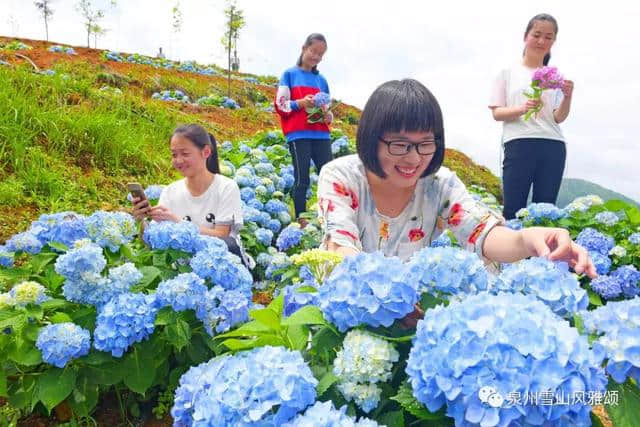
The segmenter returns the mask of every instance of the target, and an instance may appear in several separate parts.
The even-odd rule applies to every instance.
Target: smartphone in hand
[[[127,183],[127,188],[134,198],[137,198],[141,200],[146,200],[148,205],[149,203],[145,194],[144,191],[143,187],[139,183],[135,182],[130,182],[132,183]]]

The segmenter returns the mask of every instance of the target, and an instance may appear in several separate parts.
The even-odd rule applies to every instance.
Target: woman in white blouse
[[[357,154],[336,159],[323,167],[318,181],[318,209],[324,232],[324,247],[347,255],[380,250],[386,255],[407,259],[412,253],[426,246],[447,227],[453,232],[461,245],[492,261],[511,262],[532,256],[547,256],[552,260],[565,260],[577,272],[595,276],[595,269],[585,249],[573,242],[566,230],[559,228],[531,227],[516,232],[502,225],[503,218],[472,198],[455,174],[442,166],[445,150],[443,120],[438,102],[428,89],[416,80],[388,81],[375,90],[364,108],[357,131]]]

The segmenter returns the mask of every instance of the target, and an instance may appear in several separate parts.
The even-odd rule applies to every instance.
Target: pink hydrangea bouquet
[[[537,107],[531,108],[525,113],[524,120],[528,120],[533,114],[537,114],[542,109],[543,105],[541,98],[543,91],[547,89],[561,89],[564,84],[564,78],[558,71],[556,67],[545,66],[535,70],[532,76],[532,81],[530,86],[533,90],[533,93],[524,92],[524,95],[531,99],[540,101]]]
[[[319,92],[314,95],[314,106],[306,109],[308,117],[307,123],[319,123],[324,121],[324,115],[325,111],[330,111],[336,107],[339,103],[338,101],[332,100],[329,94],[324,92]]]

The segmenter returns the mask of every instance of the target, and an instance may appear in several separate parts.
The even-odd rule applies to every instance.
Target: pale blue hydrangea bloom
[[[619,220],[618,216],[613,212],[609,211],[604,211],[597,214],[596,214],[594,219],[599,223],[600,223],[607,226],[612,226],[616,224]]]
[[[97,350],[109,352],[115,357],[120,358],[132,344],[142,341],[152,334],[155,327],[154,323],[157,311],[154,300],[154,296],[139,294],[125,293],[117,296],[102,307],[98,313],[94,335],[94,346]]]
[[[0,266],[8,268],[12,267],[14,263],[14,253],[9,251],[6,245],[0,245]]]
[[[226,290],[220,286],[215,286],[204,293],[201,299],[196,302],[196,317],[203,322],[205,329],[210,336],[214,336],[217,333],[226,332],[232,327],[248,320],[251,301],[251,297],[248,293],[237,290]]]
[[[597,275],[604,275],[609,273],[612,262],[608,256],[596,251],[589,250],[589,255],[596,269]]]
[[[533,221],[533,223],[540,223],[543,219],[556,220],[566,217],[567,213],[563,210],[550,203],[532,203],[526,207],[516,212],[516,217],[524,221]]]
[[[64,368],[69,361],[89,354],[90,346],[90,335],[89,331],[71,322],[61,323],[48,325],[40,329],[35,345],[41,351],[43,361],[59,368]]]
[[[277,254],[273,254],[269,261],[268,265],[265,272],[265,278],[278,281],[281,277],[281,273],[276,273],[276,271],[283,269],[287,267],[292,263],[290,259],[286,253],[280,252],[275,253]]]
[[[173,278],[160,282],[156,290],[155,299],[156,306],[159,308],[167,306],[171,306],[176,311],[195,309],[199,303],[203,300],[208,289],[204,284],[204,280],[193,272],[180,274]]]
[[[218,285],[227,290],[233,289],[250,294],[253,281],[251,274],[242,263],[239,257],[229,252],[218,248],[210,247],[197,252],[190,262],[193,272],[203,279],[210,280],[213,285]]]
[[[592,228],[588,227],[581,231],[575,240],[577,244],[581,245],[590,252],[597,252],[605,256],[607,256],[609,252],[613,247],[615,243],[613,237],[604,234]]]
[[[380,425],[373,420],[363,417],[359,420],[346,414],[347,407],[345,404],[340,410],[335,409],[331,401],[323,402],[317,401],[314,405],[309,407],[303,414],[299,414],[291,421],[283,425],[283,427],[376,427]]]
[[[290,225],[284,229],[283,229],[276,240],[276,247],[281,251],[286,251],[291,248],[298,245],[302,238],[303,234],[303,230],[297,225]]]
[[[569,396],[578,391],[604,393],[606,389],[607,379],[602,368],[603,352],[590,349],[587,338],[559,318],[545,305],[530,295],[503,293],[495,295],[481,293],[468,297],[461,302],[453,301],[446,307],[440,305],[427,311],[423,320],[419,321],[406,369],[415,397],[433,413],[446,404],[446,414],[454,418],[457,426],[488,425],[523,425],[527,423],[563,425],[590,425],[591,406],[578,403],[551,406],[507,399],[514,393],[521,394],[547,392],[556,397]],[[487,400],[482,394],[489,386],[500,399]]]
[[[283,308],[283,312],[285,316],[289,316],[302,307],[308,305],[318,305],[317,296],[317,292],[299,292],[300,288],[307,287],[312,287],[317,289],[318,284],[313,281],[306,281],[287,286],[282,289],[284,299]]]
[[[280,425],[292,419],[296,414],[315,402],[317,381],[298,351],[291,351],[281,347],[266,346],[230,355],[224,355],[189,369],[181,378],[175,393],[174,404],[171,411],[175,427],[183,427],[195,425],[209,426],[238,425]]]
[[[37,254],[42,250],[43,244],[37,237],[36,235],[29,231],[13,235],[10,239],[6,241],[5,248],[10,252],[25,252],[33,255]]]
[[[640,346],[640,296],[632,299],[615,302],[609,302],[595,310],[582,313],[585,329],[590,333],[596,333],[601,336],[597,342],[603,346],[608,360],[606,370],[616,382],[623,383],[630,377],[634,378],[636,382],[640,382],[640,360],[638,356],[638,350]]]
[[[636,245],[640,245],[640,232],[637,232],[632,234],[628,237],[628,241],[633,244]]]
[[[622,265],[610,274],[619,282],[622,292],[626,298],[632,298],[640,294],[640,273],[634,265]]]
[[[341,332],[362,324],[373,326],[389,326],[396,320],[404,317],[413,311],[418,299],[418,278],[396,257],[386,257],[380,252],[362,253],[347,258],[334,269],[331,275],[319,289],[318,301],[326,319],[338,327]]]
[[[83,275],[100,274],[106,265],[106,259],[103,254],[101,247],[84,239],[79,241],[74,248],[57,258],[55,265],[55,271],[68,280],[78,281],[83,279]]]
[[[182,221],[177,223],[170,221],[160,221],[162,222],[151,221],[145,229],[143,235],[143,239],[154,249],[159,249],[164,250],[169,249],[173,249],[191,253],[195,252],[196,245],[199,235],[199,230],[196,224],[189,221]]]
[[[492,292],[518,292],[532,295],[550,307],[553,312],[560,316],[570,317],[576,312],[587,308],[589,302],[587,293],[582,287],[574,275],[569,272],[567,264],[562,262],[555,263],[544,258],[535,257],[509,265],[503,270],[494,283]]]
[[[29,230],[41,241],[43,245],[52,242],[60,243],[68,247],[72,247],[75,241],[88,237],[86,228],[85,217],[72,211],[66,211],[52,214],[44,214],[39,217],[38,220],[33,222]]]
[[[343,346],[337,353],[333,363],[333,372],[339,379],[339,389],[347,400],[354,400],[361,409],[368,413],[378,405],[381,389],[375,384],[386,382],[391,376],[391,371],[394,363],[398,361],[399,355],[391,343],[380,338],[375,337],[364,331],[356,330],[349,331],[343,342]]]
[[[407,267],[419,282],[419,293],[427,292],[431,294],[438,294],[443,293],[462,296],[472,294],[488,289],[488,274],[482,260],[474,253],[462,249],[450,247],[442,247],[432,248],[428,247],[415,252],[407,263]]]
[[[591,289],[602,297],[607,300],[612,299],[619,297],[622,292],[622,289],[619,281],[612,277],[605,275],[599,275],[590,282]]]

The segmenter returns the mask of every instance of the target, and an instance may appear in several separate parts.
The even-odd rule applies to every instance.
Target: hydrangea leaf
[[[415,398],[410,387],[407,383],[403,383],[398,390],[398,393],[390,398],[391,399],[398,402],[402,407],[405,410],[414,416],[421,420],[436,420],[444,418],[444,414],[439,412],[437,413],[432,413],[428,411],[426,407]]]
[[[323,376],[320,380],[316,388],[318,396],[322,396],[332,385],[338,381],[338,377],[330,369]]]
[[[75,385],[77,374],[76,370],[68,368],[64,369],[54,368],[44,372],[38,380],[38,398],[45,406],[49,412],[66,398],[72,391]]]
[[[27,343],[21,339],[19,343],[15,341],[8,346],[8,355],[10,359],[19,364],[27,366],[34,366],[42,363],[41,352],[35,347],[33,342]]]
[[[232,351],[245,350],[269,345],[274,346],[285,346],[284,340],[280,337],[275,335],[266,335],[254,338],[242,340],[238,339],[227,339],[221,343]]]
[[[640,414],[640,391],[637,386],[632,385],[630,381],[620,384],[610,380],[608,388],[609,392],[617,391],[619,400],[617,405],[611,404],[605,406],[607,412],[614,426],[629,427],[636,426],[638,414]]]
[[[143,395],[153,383],[155,376],[155,363],[154,358],[141,352],[136,347],[130,353],[125,356],[124,363],[124,367],[126,374],[124,377],[124,383],[133,391]]]
[[[270,308],[264,308],[266,309],[251,310],[249,314],[251,318],[256,320],[266,326],[275,331],[279,331],[281,328],[281,320],[279,315],[275,311]]]
[[[327,323],[321,311],[318,307],[311,305],[306,306],[302,307],[290,316],[286,318],[282,321],[282,325],[323,325]]]
[[[0,372],[0,396],[4,397],[8,397],[7,388],[7,381],[6,376],[4,370],[3,370],[1,371]]]
[[[384,414],[377,419],[380,425],[384,425],[388,427],[405,427],[403,411],[393,411]]]
[[[93,382],[102,385],[111,385],[118,384],[124,377],[126,372],[123,359],[115,359],[106,353],[101,353],[113,360],[111,362],[93,366],[87,366],[85,369],[85,375],[91,378]],[[87,356],[91,358],[91,355]]]
[[[302,351],[307,347],[309,340],[309,329],[304,325],[291,325],[286,328],[286,335],[287,339],[291,344],[291,350],[297,350]]]
[[[95,382],[85,375],[79,375],[76,382],[76,385],[71,395],[67,401],[76,415],[82,417],[88,417],[97,404],[99,394],[99,390],[98,386]]]
[[[188,323],[181,319],[177,319],[175,323],[171,324],[166,328],[166,332],[167,340],[179,351],[184,347],[189,344],[191,337],[191,329]]]

